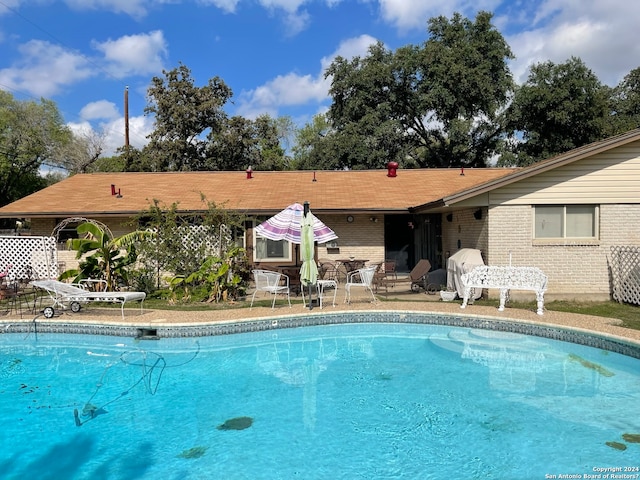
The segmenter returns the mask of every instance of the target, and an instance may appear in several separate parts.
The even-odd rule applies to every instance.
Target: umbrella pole
[[[311,283],[308,284],[309,302],[309,310],[312,310],[313,308],[312,288]],[[308,201],[303,202],[303,217],[306,217],[310,210],[310,205]],[[296,257],[296,261],[297,263],[297,259]]]

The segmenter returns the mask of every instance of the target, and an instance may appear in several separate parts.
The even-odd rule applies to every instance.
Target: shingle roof
[[[207,209],[200,196],[220,207],[251,213],[275,213],[291,203],[309,201],[313,211],[351,211],[406,212],[412,207],[429,203],[512,173],[518,169],[487,168],[483,169],[465,169],[463,176],[460,169],[423,169],[399,170],[396,177],[389,177],[386,170],[340,171],[311,171],[253,172],[253,178],[247,179],[244,171],[224,172],[106,173],[78,174],[1,208],[0,217],[25,217],[135,214],[148,209],[154,198],[166,206],[178,201],[178,210],[195,211]],[[112,195],[112,183],[122,196]]]

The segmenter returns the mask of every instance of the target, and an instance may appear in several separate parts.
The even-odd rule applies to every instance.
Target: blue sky
[[[419,45],[426,40],[426,20],[437,15],[451,16],[455,11],[473,19],[479,10],[494,12],[494,24],[507,40],[517,58],[510,65],[517,82],[524,81],[530,64],[549,60],[560,63],[573,56],[581,57],[604,83],[613,86],[640,63],[640,44],[637,40],[637,25],[640,18],[640,3],[623,0],[475,0],[215,0],[0,0],[0,87],[22,100],[44,97],[55,101],[68,124],[77,131],[92,129],[105,137],[105,155],[124,143],[124,90],[129,87],[130,142],[143,147],[154,120],[143,115],[146,91],[152,78],[183,63],[190,69],[196,84],[201,86],[218,75],[233,91],[233,103],[226,107],[229,114],[255,118],[258,114],[289,115],[300,127],[329,106],[328,86],[322,72],[337,54],[347,58],[366,54],[368,45],[380,39],[391,50],[407,44]]]

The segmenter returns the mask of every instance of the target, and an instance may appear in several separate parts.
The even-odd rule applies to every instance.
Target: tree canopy
[[[574,57],[562,64],[546,62],[532,66],[528,79],[524,85],[518,88],[508,115],[511,132],[519,132],[523,141],[516,143],[513,150],[515,154],[514,161],[519,165],[525,165],[607,137],[606,121],[608,112],[608,89],[602,85],[594,73],[579,59]]]
[[[264,114],[253,120],[239,116],[229,117],[223,108],[232,96],[232,91],[218,76],[211,79],[202,87],[196,86],[189,69],[181,64],[175,69],[163,72],[164,78],[154,77],[148,90],[149,103],[145,109],[145,114],[154,115],[156,127],[149,137],[150,141],[140,154],[129,158],[127,164],[127,170],[174,171],[228,170],[246,169],[250,166],[266,170],[280,170],[286,167],[284,150],[280,145],[280,135],[287,124],[287,120],[276,120]]]
[[[145,114],[153,116],[155,124],[147,145],[141,149],[123,146],[113,157],[102,158],[104,135],[70,131],[52,100],[18,101],[8,92],[0,91],[0,206],[34,192],[59,178],[62,172],[133,171],[244,170],[250,166],[255,170],[380,168],[392,160],[406,168],[499,165],[526,165],[640,126],[640,66],[632,71],[615,87],[605,86],[580,58],[572,57],[563,63],[543,62],[532,66],[525,84],[516,86],[507,63],[514,57],[502,34],[492,25],[493,14],[480,11],[473,20],[454,13],[450,19],[442,16],[429,19],[424,43],[405,45],[392,51],[381,42],[371,45],[366,55],[347,58],[336,57],[324,74],[330,81],[331,104],[325,113],[317,115],[299,129],[289,117],[273,118],[265,114],[253,119],[228,115],[226,110],[234,92],[216,75],[199,87],[188,69],[183,63],[151,80]],[[52,173],[42,177],[43,167],[53,167]]]
[[[622,81],[615,88],[610,91],[609,100],[610,118],[610,129],[609,134],[616,134],[636,128],[640,125],[640,68],[636,68],[626,75]]]
[[[337,168],[378,168],[393,159],[403,165],[424,167],[483,166],[494,153],[503,134],[502,115],[514,86],[507,62],[513,55],[502,35],[491,25],[491,13],[480,12],[473,22],[456,13],[451,20],[444,17],[431,18],[428,24],[429,39],[421,46],[407,45],[393,52],[380,43],[371,46],[366,57],[349,60],[337,56],[324,75],[331,80],[330,94],[333,100],[327,115],[332,130],[316,144],[323,144],[325,152],[337,154],[333,161]],[[322,164],[332,164],[329,159]]]
[[[207,133],[214,134],[222,130],[226,115],[223,107],[232,95],[231,89],[218,77],[211,78],[204,87],[196,87],[189,69],[182,64],[172,70],[163,72],[165,78],[153,77],[148,92],[149,101],[144,113],[154,115],[155,128],[149,137],[149,143],[145,148],[147,156],[152,159],[150,168],[154,171],[202,170],[205,162],[206,144],[204,137]]]
[[[72,136],[71,132],[65,125],[55,103],[45,99],[38,101],[17,101],[10,93],[0,90],[0,205],[4,205],[38,190],[46,186],[46,181],[40,174],[40,169],[46,165],[56,167],[61,165],[61,153],[71,140]]]

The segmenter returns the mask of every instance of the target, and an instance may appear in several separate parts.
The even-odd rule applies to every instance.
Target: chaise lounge
[[[70,308],[72,312],[76,313],[80,311],[82,303],[96,302],[119,303],[121,306],[121,315],[124,320],[124,306],[127,301],[140,301],[141,314],[143,310],[143,304],[147,294],[143,292],[93,292],[88,290],[77,284],[70,284],[54,280],[38,280],[30,283],[35,287],[46,291],[53,302],[53,305],[43,308],[43,313],[46,318],[52,318],[55,314],[55,308],[58,307],[62,309]]]

